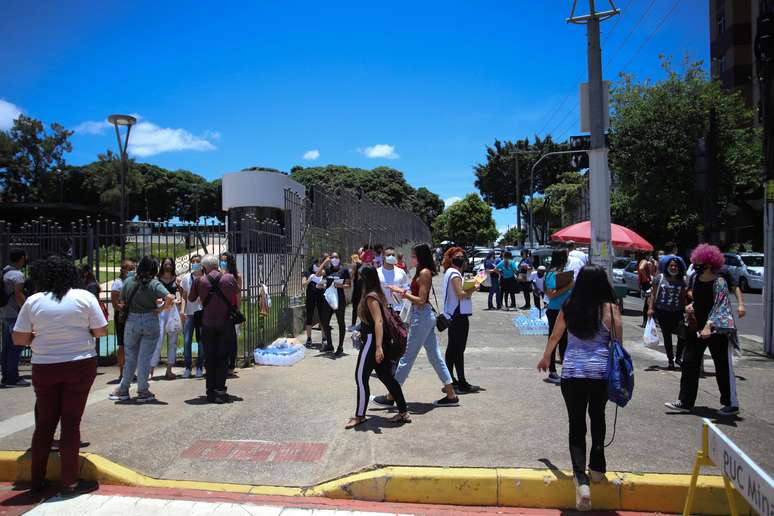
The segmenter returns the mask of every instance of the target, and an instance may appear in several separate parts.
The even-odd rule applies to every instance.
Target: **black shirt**
[[[701,329],[705,326],[714,303],[714,280],[706,282],[702,281],[697,278],[693,283],[693,306],[699,329]]]
[[[326,288],[329,287],[338,279],[346,281],[351,278],[349,270],[345,267],[339,267],[335,269],[330,266],[326,268],[326,275],[323,280],[326,281]],[[343,306],[345,298],[344,289],[337,288],[339,299],[339,305]]]

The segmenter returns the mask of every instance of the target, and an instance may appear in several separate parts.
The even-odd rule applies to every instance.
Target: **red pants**
[[[80,423],[90,389],[95,379],[97,370],[97,358],[54,364],[32,364],[32,381],[36,396],[35,417],[35,428],[32,440],[31,453],[32,457],[31,472],[31,479],[34,484],[42,482],[46,475],[46,468],[53,438],[57,425],[61,422],[60,448],[62,484],[66,486],[75,484],[78,480],[79,465],[78,456],[80,444]]]

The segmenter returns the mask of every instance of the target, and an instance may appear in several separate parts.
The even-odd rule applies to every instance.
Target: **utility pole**
[[[612,0],[607,0],[613,9],[599,13],[595,8],[595,0],[589,0],[589,14],[575,17],[576,0],[574,0],[571,14],[568,23],[585,24],[587,28],[587,45],[589,96],[589,118],[591,133],[591,144],[588,152],[590,169],[589,173],[591,214],[591,238],[590,261],[604,267],[612,284],[612,255],[610,217],[610,175],[608,165],[608,151],[605,134],[606,106],[604,102],[605,96],[602,72],[600,34],[600,23],[620,13]]]
[[[755,40],[755,53],[757,62],[758,78],[760,82],[762,111],[764,123],[764,145],[765,161],[763,177],[764,195],[764,325],[764,350],[770,357],[774,357],[774,90],[774,40],[774,2],[770,0],[761,1]]]

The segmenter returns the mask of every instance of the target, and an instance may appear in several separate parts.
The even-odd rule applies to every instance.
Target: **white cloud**
[[[458,196],[453,196],[446,199],[444,199],[445,208],[449,207],[453,204],[461,200],[462,200],[462,198]]]
[[[96,135],[101,134],[112,126],[106,121],[86,121],[73,128],[75,133]]]
[[[376,145],[367,147],[363,149],[358,149],[359,152],[369,158],[399,159],[399,155],[395,152],[395,148],[393,145],[385,144],[376,144]]]
[[[186,150],[201,151],[215,150],[216,146],[209,140],[219,140],[221,136],[219,132],[211,130],[205,131],[201,138],[182,128],[166,128],[160,127],[148,121],[142,120],[139,114],[132,114],[139,121],[131,130],[128,149],[129,154],[140,157],[147,157],[166,152],[182,151]],[[73,128],[76,133],[98,135],[113,127],[106,121],[86,121]]]
[[[318,159],[320,155],[320,154],[319,150],[315,149],[314,150],[310,150],[304,153],[303,155],[303,159],[312,161]]]
[[[9,130],[13,125],[14,120],[22,113],[20,108],[12,103],[0,98],[0,130]]]

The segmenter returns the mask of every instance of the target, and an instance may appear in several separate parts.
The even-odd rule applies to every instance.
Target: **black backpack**
[[[10,266],[6,266],[6,267],[2,269],[2,275],[0,278],[0,307],[4,307],[9,302],[9,296],[6,291],[5,287],[4,278],[5,274],[10,270],[11,270]]]

